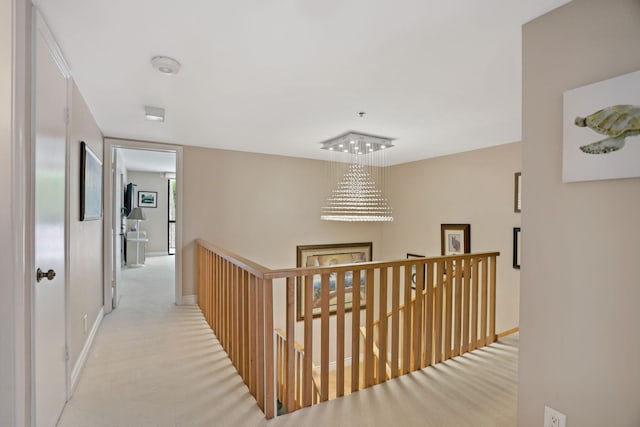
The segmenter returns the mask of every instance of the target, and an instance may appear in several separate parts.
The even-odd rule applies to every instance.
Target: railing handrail
[[[285,341],[287,340],[286,333],[285,331],[280,328],[275,328],[274,330],[274,334],[279,336]],[[294,340],[294,348],[300,352],[300,353],[304,354],[304,348],[299,342]]]
[[[266,279],[273,279],[302,276],[322,274],[329,271],[334,272],[340,272],[351,271],[355,269],[362,270],[399,266],[407,266],[437,261],[445,262],[449,260],[454,260],[470,258],[482,258],[494,256],[499,256],[501,252],[490,252],[466,253],[462,255],[434,256],[419,258],[404,259],[389,261],[375,261],[328,266],[316,267],[302,267],[278,269],[272,269],[256,263],[233,252],[213,244],[202,239],[196,239],[196,244],[200,245],[248,271],[252,274],[259,278]]]
[[[352,355],[364,355],[362,381],[360,377],[360,356],[352,358],[351,391],[355,392],[395,377],[435,364],[495,342],[497,251],[326,266],[271,269],[201,239],[196,239],[198,302],[205,318],[268,419],[275,416],[276,400],[285,389],[284,403],[288,412],[329,399],[330,388],[334,388],[337,398],[345,393],[345,351],[350,347]],[[285,279],[285,330],[274,330],[274,279]],[[296,307],[304,307],[304,347],[296,341]],[[336,384],[329,385],[330,349],[332,340],[336,348]],[[330,338],[330,301],[335,294],[336,340]],[[345,318],[348,291],[353,299],[365,304],[352,304],[350,321]],[[311,354],[320,354],[320,378],[313,365]],[[314,315],[320,313],[320,328],[314,336]],[[353,272],[353,281],[364,286],[347,286],[348,272]],[[303,279],[303,292],[296,288],[296,281]],[[350,328],[352,333],[350,346],[346,335]],[[359,344],[365,326],[364,345]],[[317,280],[312,276],[321,277],[319,292]],[[314,353],[317,338],[320,346]],[[419,297],[412,301],[414,291]]]
[[[196,244],[205,248],[249,272],[258,278],[265,278],[264,275],[272,270],[270,269],[243,257],[233,252],[213,244],[202,239],[196,239]]]
[[[464,259],[471,258],[482,258],[495,256],[499,256],[501,252],[482,252],[478,253],[466,253],[462,255],[436,256],[419,258],[403,259],[392,261],[375,261],[359,263],[343,264],[330,266],[316,267],[304,267],[270,270],[264,273],[264,279],[273,279],[322,274],[329,271],[334,272],[338,272],[351,271],[355,269],[360,270],[395,267],[396,266],[408,266],[432,262]]]

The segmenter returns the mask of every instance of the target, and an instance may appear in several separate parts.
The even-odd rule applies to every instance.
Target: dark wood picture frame
[[[514,175],[514,213],[521,213],[522,195],[522,179],[521,172],[516,172]]]
[[[411,285],[413,290],[417,289],[416,288],[417,274],[416,266],[412,264],[411,279]],[[424,257],[426,256],[417,254],[411,253],[407,253],[406,256],[407,259],[416,258],[426,258]],[[427,265],[423,264],[423,277],[425,277],[426,271],[426,266]],[[423,288],[424,290],[424,285]]]
[[[450,255],[458,255],[464,253],[471,253],[470,234],[470,224],[441,224],[441,256]],[[450,250],[451,247],[457,250]],[[456,249],[456,244],[459,247]]]
[[[520,249],[521,241],[521,227],[514,227],[513,230],[513,269],[520,269],[521,257],[521,247]]]
[[[80,160],[80,221],[98,220],[102,218],[102,161],[95,155],[86,142],[81,141]]]
[[[361,242],[357,243],[322,244],[316,245],[298,245],[296,248],[296,267],[307,267],[310,261],[316,261],[318,267],[332,265],[337,265],[353,263],[368,262],[372,261],[372,242]],[[305,277],[298,277],[296,285],[296,317],[298,321],[302,321],[305,317],[304,307]],[[353,284],[349,282],[348,272],[345,276],[345,312],[351,312],[352,301],[348,300],[348,296],[351,292]],[[362,271],[360,279],[360,308],[365,307],[366,290],[364,285],[366,282],[366,273]],[[313,317],[320,317],[319,307],[314,300]],[[313,279],[314,283],[314,289],[320,286],[320,275],[315,275]],[[336,310],[335,305],[330,305],[330,314],[335,314]],[[332,275],[330,282],[330,286],[336,286],[334,275]],[[359,259],[354,262],[353,259]]]
[[[138,190],[138,207],[143,208],[157,208],[158,197],[158,193],[155,191],[150,191]],[[150,201],[149,197],[154,198]]]

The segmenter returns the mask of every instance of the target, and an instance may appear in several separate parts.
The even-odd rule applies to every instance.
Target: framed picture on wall
[[[83,140],[81,143],[80,199],[80,221],[95,220],[102,218],[102,163]]]
[[[412,265],[411,268],[411,279],[412,289],[416,289],[417,274],[416,265]],[[407,253],[406,256],[407,259],[416,258],[423,258],[426,256],[413,253]],[[425,266],[423,263],[423,271],[425,270]]]
[[[372,241],[363,243],[356,243],[309,245],[297,246],[297,267],[319,267],[366,262],[372,261]],[[313,275],[313,299],[312,316],[317,317],[321,315],[321,275]],[[308,313],[305,313],[304,301],[305,295],[305,277],[300,277],[297,283],[297,320],[303,320]],[[353,272],[346,272],[344,281],[345,291],[345,311],[351,311],[353,303]],[[337,283],[337,273],[331,273],[329,280],[330,303],[329,301],[330,314],[334,314],[337,310],[337,301],[335,295]],[[360,307],[365,307],[366,303],[366,272],[362,271],[360,277]]]
[[[441,224],[441,255],[445,256],[448,255],[460,255],[464,253],[470,253],[470,224]]]
[[[521,172],[515,173],[514,192],[514,213],[521,213],[522,201],[522,179]]]
[[[513,269],[520,269],[521,257],[521,227],[514,227],[513,230]]]
[[[151,191],[138,191],[138,207],[153,208],[157,208],[157,192]]]
[[[640,70],[566,91],[563,96],[563,168],[562,172],[563,182],[573,182],[640,177],[640,92]]]

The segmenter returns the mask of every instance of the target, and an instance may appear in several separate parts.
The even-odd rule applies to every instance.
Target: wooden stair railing
[[[495,342],[496,288],[496,252],[328,266],[272,270],[202,240],[197,240],[197,263],[198,303],[205,318],[267,418],[275,416],[276,398],[280,397],[288,412],[329,399],[329,350],[336,355],[336,380],[331,392],[338,397],[345,395],[345,357],[352,355],[350,388],[354,392]],[[274,338],[274,284],[284,297],[282,313],[278,312],[278,323],[284,325],[280,340]],[[306,312],[318,311],[319,319],[307,314],[296,329],[296,282],[305,290],[299,302]],[[347,298],[364,303],[347,307]],[[312,365],[312,354],[321,362],[316,368]],[[275,361],[274,343],[282,356]],[[303,345],[296,345],[296,331]],[[416,279],[413,285],[411,279],[414,272]],[[347,274],[354,285],[347,283]],[[329,295],[333,308],[330,313]],[[314,301],[314,294],[321,297]]]
[[[287,386],[286,379],[286,372],[287,368],[286,351],[287,346],[286,341],[286,333],[278,327],[274,332],[276,343],[276,397],[283,405],[286,413],[292,412],[303,407],[301,391],[302,389],[302,368],[304,364],[305,354],[303,346],[297,342],[294,342],[294,351],[295,355],[294,360],[295,381],[292,389]],[[318,403],[320,392],[318,384],[319,377],[317,373],[317,367],[313,364],[313,393],[312,404]],[[288,408],[285,402],[288,402],[287,395],[289,392],[293,393],[294,408]]]

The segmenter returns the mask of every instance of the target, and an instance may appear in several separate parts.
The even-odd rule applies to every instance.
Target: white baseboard
[[[71,376],[71,393],[75,388],[79,375],[85,363],[90,349],[92,345],[98,330],[104,317],[104,307],[102,307],[99,312],[95,320],[84,346],[72,371]]]
[[[181,305],[197,305],[197,295],[183,295],[182,298]]]

